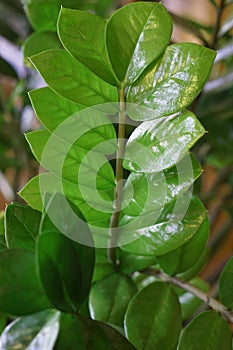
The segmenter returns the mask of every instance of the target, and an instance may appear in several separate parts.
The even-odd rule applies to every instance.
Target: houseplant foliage
[[[29,58],[49,86],[30,92],[33,107],[44,128],[30,133],[26,137],[36,158],[47,171],[32,179],[21,191],[21,196],[28,202],[28,206],[12,204],[7,207],[5,218],[5,233],[7,249],[3,246],[0,255],[0,275],[1,279],[0,310],[9,315],[19,317],[7,326],[1,337],[1,348],[6,349],[121,349],[192,349],[196,337],[200,349],[231,349],[231,333],[227,321],[233,322],[233,317],[229,310],[233,306],[232,292],[232,260],[227,264],[220,278],[220,291],[221,303],[207,296],[208,285],[196,276],[206,260],[206,242],[208,237],[209,225],[206,209],[198,198],[189,190],[202,171],[200,165],[190,152],[191,148],[206,131],[193,113],[186,109],[200,93],[208,77],[215,55],[212,50],[191,43],[169,45],[173,22],[164,7],[159,3],[139,2],[124,7],[114,13],[107,23],[99,17],[84,11],[61,8],[56,29],[63,49],[45,51]],[[182,320],[188,321],[200,305],[198,298],[214,309],[201,313],[182,330]],[[73,226],[72,214],[79,219],[79,225]],[[114,151],[116,160],[115,170],[111,165]],[[70,134],[73,129],[71,143]]]

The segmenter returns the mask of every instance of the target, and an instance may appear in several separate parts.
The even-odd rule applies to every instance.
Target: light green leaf
[[[66,349],[72,350],[76,349],[81,350],[136,350],[132,344],[128,342],[126,338],[114,329],[111,327],[101,322],[79,317],[74,317],[68,314],[62,314],[61,317],[60,326],[60,330],[57,341],[55,345],[54,350],[64,350],[64,345]]]
[[[182,315],[182,319],[185,320],[189,319],[198,309],[202,304],[202,301],[196,297],[194,295],[179,288],[175,288],[178,295],[180,304],[181,304]],[[198,277],[193,278],[189,283],[194,286],[207,293],[209,288],[209,286],[205,281]]]
[[[34,251],[36,239],[39,233],[39,226],[41,218],[41,213],[35,210],[28,206],[22,205],[17,203],[15,204],[11,204],[7,206],[5,214],[5,232],[7,244],[9,248],[16,248],[29,250]]]
[[[24,42],[22,47],[23,51],[24,58],[25,64],[29,65],[30,67],[30,62],[27,58],[46,50],[53,49],[60,49],[62,45],[61,44],[57,35],[55,32],[48,31],[46,32],[36,32],[30,35]]]
[[[211,50],[193,43],[182,43],[169,46],[163,56],[158,60],[153,68],[145,73],[136,84],[129,89],[127,98],[127,102],[135,104],[130,114],[131,118],[137,120],[145,120],[154,119],[158,117],[169,115],[180,111],[189,106],[201,91],[208,77],[216,54]],[[138,108],[143,112],[140,106],[146,107],[143,113],[137,113]]]
[[[118,78],[124,85],[131,84],[136,80],[145,69],[151,63],[164,51],[169,42],[172,31],[172,22],[168,13],[162,5],[157,3],[144,3],[140,2],[125,6],[115,12],[107,23],[106,32],[106,44],[110,60],[114,70]]]
[[[136,286],[131,279],[127,276],[120,273],[115,273],[107,276],[103,279],[96,282],[92,288],[89,299],[89,306],[92,319],[98,320],[121,327],[123,326],[124,315],[129,302],[137,290]]]
[[[49,2],[47,1],[34,1],[29,3],[26,8],[26,13],[34,29],[38,31],[56,31],[56,26],[58,14],[59,14],[60,6],[59,2],[56,0],[50,0]]]
[[[207,216],[206,210],[201,202],[194,196],[190,201],[188,196],[183,196],[168,205],[163,209],[161,214],[154,212],[153,215],[158,218],[154,224],[149,226],[141,226],[139,229],[137,221],[129,223],[120,229],[119,243],[123,242],[122,249],[133,254],[159,256],[170,252],[178,248],[188,242],[193,237],[200,227]],[[132,243],[125,244],[127,238]]]
[[[42,290],[40,283],[36,274],[35,259],[34,254],[28,250],[11,249],[0,252],[0,278],[1,282],[0,295],[0,310],[13,315],[26,315],[49,307],[50,305]]]
[[[162,207],[172,201],[178,196],[186,192],[197,178],[201,175],[202,171],[201,167],[195,158],[190,154],[188,154],[175,166],[162,172],[154,173],[143,173],[139,172],[130,174],[125,183],[123,191],[122,206],[121,225],[130,218],[133,219],[151,212]]]
[[[85,107],[73,102],[66,99],[57,94],[51,89],[48,87],[37,89],[29,92],[29,96],[33,107],[38,118],[43,125],[50,131],[54,131],[59,125],[67,120],[71,116],[76,113],[85,108]]]
[[[114,78],[106,51],[104,38],[105,34],[105,21],[99,17],[90,13],[82,11],[62,8],[60,12],[58,23],[58,34],[63,45],[70,53],[95,74],[104,80],[114,85],[117,85],[116,79]]]
[[[60,310],[66,312],[76,313],[82,304],[88,296],[94,267],[95,253],[91,235],[87,225],[81,226],[76,228],[76,232],[72,232],[73,237],[77,237],[75,241],[63,234],[74,229],[70,213],[66,213],[62,207],[59,212],[56,201],[59,201],[58,195],[51,197],[44,213],[40,228],[40,236],[37,245],[37,263],[42,284],[46,294],[53,305]],[[56,217],[58,220],[52,222],[48,214],[54,211],[54,204],[57,210]],[[59,217],[65,230],[61,232],[57,228]],[[87,245],[84,244],[83,239],[84,234]]]
[[[221,273],[219,283],[219,289],[220,299],[224,305],[226,305],[229,309],[233,309],[233,257],[231,257],[228,261]]]
[[[200,349],[223,350],[232,350],[232,341],[231,332],[229,327],[227,323],[220,315],[213,311],[205,311],[197,316],[192,321],[184,330],[182,334],[178,345],[177,350],[193,350]]]
[[[171,275],[184,272],[192,267],[198,260],[203,252],[206,243],[208,238],[210,226],[209,228],[209,221],[207,217],[206,218],[201,225],[195,234],[188,242],[177,249],[166,254],[161,256],[157,257],[158,262],[163,270],[167,273]]]
[[[59,312],[50,310],[46,310],[31,315],[22,317],[15,320],[9,324],[2,334],[0,338],[0,342],[2,349],[7,350],[19,349],[32,350],[41,349],[52,350],[58,334],[59,328],[59,321],[58,323]]]
[[[86,106],[92,106],[105,103],[118,102],[118,96],[116,88],[110,85],[98,77],[94,74],[82,64],[80,63],[67,52],[63,50],[48,50],[34,56],[29,59],[36,68],[50,87],[60,95],[76,103]]]
[[[181,311],[177,296],[176,295],[171,286],[168,285],[161,282],[156,282],[151,284],[137,293],[131,301],[128,307],[125,318],[125,329],[127,337],[135,346],[139,350],[145,350],[158,349],[169,350],[175,347],[178,340],[181,327]]]
[[[186,155],[189,150],[205,132],[204,128],[193,113],[186,110],[176,115],[172,115],[166,118],[161,118],[151,121],[145,122],[138,126],[131,135],[127,143],[124,158],[124,167],[130,171],[151,173],[163,170],[175,165]],[[187,159],[187,166],[191,166],[191,162]]]

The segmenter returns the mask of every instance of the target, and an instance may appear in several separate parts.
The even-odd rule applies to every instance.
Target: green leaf
[[[89,299],[89,305],[91,316],[93,319],[102,321],[111,324],[122,327],[123,325],[124,315],[129,302],[137,290],[135,285],[131,279],[127,276],[119,273],[115,273],[108,276],[103,279],[96,282],[92,288]]]
[[[160,282],[156,282],[151,284],[137,293],[131,301],[128,307],[125,318],[125,329],[127,337],[135,346],[139,350],[145,350],[158,349],[169,350],[175,347],[178,340],[181,327],[181,311],[177,296],[170,285]]]
[[[141,217],[162,207],[172,201],[178,196],[186,192],[197,178],[201,175],[202,171],[201,167],[195,158],[190,154],[188,154],[175,166],[169,169],[164,170],[163,172],[151,173],[132,172],[127,179],[123,190],[122,207],[122,211],[120,223],[122,225],[125,221],[128,222],[129,218],[133,219]]]
[[[49,307],[50,305],[44,294],[36,274],[35,259],[33,253],[29,251],[16,249],[13,249],[0,252],[0,278],[1,282],[0,295],[0,310],[15,315],[24,315],[32,313]]]
[[[46,50],[53,49],[59,49],[61,48],[61,44],[56,33],[54,32],[48,31],[46,32],[37,32],[32,34],[24,41],[22,49],[23,49],[23,52],[25,64],[30,66],[30,62],[28,58],[41,52]]]
[[[40,31],[56,31],[56,26],[58,14],[59,14],[60,6],[59,2],[55,0],[50,0],[49,2],[47,1],[34,1],[28,4],[26,8],[26,13],[31,24],[35,30]]]
[[[178,248],[189,241],[199,229],[203,222],[206,218],[207,214],[206,210],[203,205],[198,199],[194,197],[189,202],[189,197],[183,196],[178,199],[178,200],[171,203],[163,209],[160,217],[157,212],[152,213],[152,217],[159,217],[153,225],[145,226],[138,228],[137,225],[137,219],[135,222],[129,223],[120,229],[119,236],[119,244],[123,243],[122,249],[133,254],[159,256],[170,252]],[[127,240],[132,243],[125,244]]]
[[[210,250],[207,248],[205,248],[198,260],[197,260],[191,268],[181,273],[177,274],[177,277],[181,279],[181,280],[188,281],[193,278],[202,270],[204,266],[207,262],[209,258],[210,254]]]
[[[225,305],[230,309],[233,309],[233,257],[231,257],[228,261],[221,273],[219,283],[219,290],[220,298],[221,302]]]
[[[5,216],[5,231],[7,244],[9,248],[13,248],[24,249],[34,251],[35,247],[35,242],[39,233],[39,226],[41,218],[41,213],[35,210],[28,206],[22,205],[17,203],[13,204],[7,206]]]
[[[129,343],[125,337],[115,330],[109,326],[103,323],[89,319],[63,314],[61,317],[60,326],[60,332],[57,341],[55,345],[54,350],[64,350],[64,346],[66,350],[72,350],[76,349],[83,350],[103,350],[101,349],[110,350],[136,350],[133,345]]]
[[[107,249],[100,249],[100,248],[95,250],[96,256],[95,265],[93,275],[92,282],[95,282],[102,279],[113,272],[112,265],[108,258],[107,253]]]
[[[41,349],[52,350],[58,334],[59,328],[59,321],[58,323],[59,312],[49,310],[45,310],[40,312],[27,316],[22,317],[15,320],[9,324],[2,334],[0,338],[0,342],[2,349],[6,350],[21,349]]]
[[[63,50],[48,50],[34,56],[29,59],[42,76],[48,85],[56,92],[60,95],[76,103],[86,106],[92,106],[105,103],[118,102],[118,96],[116,88],[110,85],[95,75],[88,69],[84,65],[80,63],[67,52]]]
[[[12,66],[6,61],[1,57],[0,58],[0,71],[2,75],[3,73],[3,75],[17,79],[18,79],[17,73],[16,72]]]
[[[71,216],[61,208],[56,214],[57,219],[62,216],[61,222],[66,231],[60,232],[56,226],[58,222],[53,223],[47,213],[44,213],[40,228],[41,234],[37,243],[37,261],[41,280],[46,294],[54,306],[58,309],[65,312],[71,312],[76,313],[79,308],[88,296],[94,267],[95,253],[90,232],[86,224],[84,232],[81,227],[77,228],[77,232],[72,232],[74,237],[76,237],[76,242],[64,235],[62,232],[67,232],[72,225]],[[58,195],[51,197],[45,211],[54,211],[53,206],[57,199],[59,201]],[[89,245],[85,245],[79,240],[84,234]]]
[[[182,334],[178,345],[177,350],[193,350],[200,349],[223,350],[232,350],[232,341],[231,332],[229,327],[226,321],[218,314],[213,311],[205,311],[197,316],[184,330]]]
[[[198,309],[202,304],[202,301],[196,297],[194,295],[179,288],[175,288],[178,295],[180,304],[181,304],[182,315],[182,319],[185,320],[189,319]],[[189,283],[194,286],[207,293],[209,288],[209,286],[205,281],[198,277],[193,278]]]
[[[70,101],[62,97],[56,93],[48,87],[37,89],[29,92],[29,96],[33,107],[38,118],[43,125],[50,131],[54,131],[60,124],[64,122],[70,117],[74,114],[85,108],[85,107],[78,104]],[[50,117],[53,116],[53,118]]]
[[[127,273],[130,274],[138,270],[139,271],[157,263],[157,259],[156,257],[148,256],[142,256],[138,255],[130,254],[122,250],[120,253],[120,258],[119,256],[120,264],[120,269],[123,273]]]
[[[210,226],[209,228],[209,221],[207,216],[195,234],[187,243],[183,245],[179,248],[164,255],[157,257],[158,262],[163,270],[167,273],[171,275],[184,272],[192,267],[197,261],[200,257],[205,247],[208,238]]]
[[[99,17],[90,13],[82,11],[62,8],[60,12],[58,23],[58,34],[63,45],[72,55],[99,77],[113,85],[117,85],[116,81],[113,75],[105,47],[104,34],[105,36],[105,21]]]
[[[131,135],[127,143],[124,158],[123,167],[134,172],[142,172],[151,173],[158,172],[173,166],[179,162],[187,153],[189,150],[205,132],[204,128],[193,113],[186,110],[176,115],[172,115],[166,118],[161,118],[151,121],[145,122],[138,126]],[[191,160],[187,159],[187,167],[191,167]]]
[[[182,110],[191,104],[201,91],[209,75],[216,53],[210,49],[191,43],[182,43],[169,46],[163,56],[158,60],[153,68],[145,73],[135,86],[130,87],[127,98],[127,102],[134,103],[136,107],[132,107],[130,115],[132,119],[139,120],[147,120],[172,114]],[[139,106],[148,107],[143,109]],[[136,113],[140,109],[140,113]]]
[[[106,44],[110,60],[113,68],[119,80],[125,84],[132,84],[140,75],[145,69],[151,63],[164,51],[169,42],[172,31],[172,22],[169,14],[161,4],[155,3],[144,3],[140,2],[125,6],[115,12],[107,23],[106,32]]]
[[[216,1],[214,0],[208,0],[215,6],[213,7],[217,7]]]

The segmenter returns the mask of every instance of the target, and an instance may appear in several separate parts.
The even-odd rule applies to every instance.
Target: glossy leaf
[[[120,261],[120,269],[123,273],[127,273],[129,274],[134,272],[138,270],[139,271],[157,263],[157,258],[152,256],[143,256],[131,254],[121,250],[119,259]]]
[[[170,286],[161,282],[156,282],[151,284],[137,293],[131,301],[128,307],[125,318],[125,329],[127,337],[135,346],[139,350],[161,349],[166,350],[172,349],[176,345],[181,328],[181,311],[177,296]]]
[[[0,295],[0,310],[15,315],[26,315],[49,307],[50,305],[44,294],[37,276],[36,271],[34,254],[29,251],[16,249],[12,249],[0,252],[0,278],[1,282]]]
[[[181,273],[179,273],[178,272],[177,277],[181,279],[181,280],[188,281],[195,277],[203,268],[207,262],[209,258],[210,254],[210,250],[207,248],[205,248],[198,260],[195,263],[191,268]]]
[[[166,118],[159,118],[155,120],[145,122],[138,126],[131,135],[127,143],[124,158],[124,167],[130,171],[151,173],[160,171],[175,165],[182,159],[189,150],[205,132],[204,128],[192,112],[188,111],[184,111],[176,115],[172,115]],[[187,159],[187,166],[191,166]]]
[[[58,14],[60,9],[60,5],[58,1],[54,0],[50,0],[49,2],[41,0],[42,1],[34,1],[28,4],[26,8],[26,12],[32,26],[38,31],[56,31],[56,26]]]
[[[182,315],[182,319],[185,320],[189,319],[198,309],[202,304],[202,301],[190,293],[176,287],[176,291],[178,295],[180,304],[181,305]],[[205,281],[198,277],[197,277],[193,279],[189,282],[189,283],[203,291],[207,293],[209,288],[208,284]]]
[[[41,349],[52,350],[58,334],[59,328],[59,324],[58,320],[59,316],[59,312],[49,310],[45,310],[31,315],[22,317],[15,320],[8,325],[2,334],[0,338],[0,345],[2,349],[6,350],[21,349],[34,350]]]
[[[230,309],[233,309],[233,257],[231,257],[228,261],[221,273],[219,283],[219,291],[221,302],[225,305]]]
[[[128,235],[128,238],[132,243],[122,245],[122,249],[134,254],[143,255],[150,255],[159,256],[170,252],[178,248],[189,241],[199,229],[207,215],[206,211],[202,203],[197,198],[193,197],[189,204],[188,197],[185,196],[180,198],[175,207],[175,201],[164,208],[161,215],[153,225],[146,227],[137,228],[137,220],[131,224],[130,223],[121,228],[120,233],[119,242],[125,242],[125,238],[124,235]],[[156,217],[157,213],[151,213]]]
[[[207,241],[209,233],[209,221],[207,217],[201,225],[195,234],[187,243],[183,245],[179,248],[167,254],[157,257],[157,259],[160,265],[165,272],[171,275],[184,272],[192,267],[197,261],[200,257],[205,248],[205,245]]]
[[[120,224],[122,225],[125,221],[141,216],[143,216],[160,208],[172,201],[178,196],[184,194],[190,187],[197,178],[201,175],[202,171],[201,167],[194,157],[190,154],[188,154],[175,166],[162,172],[154,173],[150,173],[132,172],[127,179],[124,186],[122,202],[122,212]]]
[[[232,350],[232,341],[231,332],[229,327],[227,323],[220,315],[213,311],[205,311],[197,316],[184,330],[182,334],[178,345],[177,350],[193,350],[200,349],[223,350]]]
[[[9,248],[14,248],[25,249],[34,251],[35,246],[35,242],[39,233],[39,226],[41,218],[41,213],[31,208],[31,207],[19,204],[11,204],[6,208],[5,217],[5,232],[7,244]]]
[[[90,232],[88,232],[87,226],[85,232],[80,232],[82,228],[78,228],[76,233],[77,241],[72,240],[60,232],[45,212],[40,227],[41,233],[37,245],[37,260],[41,281],[45,291],[52,304],[58,309],[62,311],[76,313],[80,306],[84,302],[88,295],[93,272],[95,255],[94,248],[90,246],[78,243],[78,238],[85,234],[90,236],[85,238],[89,240],[89,245],[93,244]],[[66,218],[66,213],[61,209],[61,213],[57,213],[57,217],[63,213],[63,217],[62,221],[65,228],[71,224],[68,220],[69,214]],[[53,210],[52,206],[56,198],[52,197],[46,210]]]
[[[47,50],[30,58],[32,63],[40,73],[48,85],[56,92],[60,95],[76,103],[86,106],[92,106],[105,103],[117,102],[118,98],[116,88],[110,85],[95,75],[88,69],[84,65],[80,63],[67,52],[62,50]]]
[[[106,44],[110,60],[114,70],[119,80],[125,84],[131,84],[136,80],[149,64],[153,62],[165,49],[169,42],[172,31],[172,22],[168,13],[162,5],[157,3],[144,3],[140,2],[125,6],[115,12],[107,23],[106,32]]]
[[[96,321],[79,317],[75,317],[71,315],[62,314],[60,324],[60,330],[57,341],[55,345],[54,350],[64,350],[64,345],[66,346],[66,350],[72,350],[76,349],[83,350],[98,350],[102,349],[109,350],[136,350],[133,345],[129,343],[125,337],[115,330],[109,326],[101,322]]]
[[[82,11],[62,8],[59,16],[58,27],[58,33],[63,45],[70,53],[95,74],[104,80],[114,85],[117,84],[112,72],[105,46],[104,36],[105,34],[105,21],[99,17],[90,13]]]
[[[201,91],[209,75],[212,64],[216,55],[214,51],[192,43],[182,43],[169,46],[163,56],[158,60],[153,68],[144,74],[142,78],[138,81],[136,85],[131,87],[128,92],[127,101],[135,104],[134,109],[134,113],[131,111],[130,115],[132,119],[141,120],[147,120],[172,114],[182,110],[191,104]],[[143,111],[139,106],[148,107],[144,109],[145,113],[137,113],[138,107]]]
[[[92,319],[103,321],[107,323],[122,327],[123,325],[124,315],[129,302],[137,290],[136,287],[132,281],[128,276],[119,273],[115,273],[108,276],[103,279],[96,282],[92,288],[89,299],[89,306]]]
[[[53,49],[59,49],[61,48],[61,44],[56,33],[54,32],[49,31],[45,32],[37,32],[32,34],[25,40],[22,49],[23,47],[23,52],[25,64],[31,65],[30,64],[30,60],[29,62],[28,57],[30,57],[39,53],[46,50]]]

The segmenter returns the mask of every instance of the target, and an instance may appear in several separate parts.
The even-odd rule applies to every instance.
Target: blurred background
[[[174,23],[172,42],[194,42],[215,49],[218,53],[210,78],[203,91],[190,108],[196,113],[208,132],[196,146],[193,151],[204,169],[203,175],[196,185],[195,191],[208,208],[211,225],[211,233],[208,245],[210,260],[200,274],[211,284],[211,294],[216,297],[217,285],[217,280],[219,273],[226,261],[233,254],[233,103],[233,0],[164,0],[162,2],[172,16]],[[32,155],[24,137],[24,133],[41,127],[35,116],[31,107],[27,92],[44,84],[36,72],[32,68],[27,58],[44,50],[62,47],[56,34],[56,23],[60,6],[88,10],[105,18],[109,17],[113,11],[132,1],[91,0],[0,0],[0,211],[0,234],[3,233],[3,212],[7,203],[14,201],[21,201],[17,193],[27,181],[38,173],[38,165]]]

